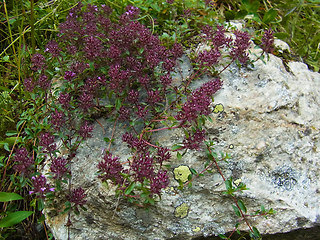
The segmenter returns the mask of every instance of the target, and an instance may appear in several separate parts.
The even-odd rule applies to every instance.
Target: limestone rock
[[[288,232],[296,229],[313,227],[320,223],[320,210],[319,206],[320,192],[320,141],[319,137],[320,119],[320,74],[309,71],[304,63],[289,62],[291,73],[287,72],[279,58],[270,55],[270,60],[265,64],[261,61],[256,62],[253,69],[238,68],[234,65],[222,74],[223,87],[215,96],[216,111],[212,114],[213,121],[206,124],[210,138],[216,141],[215,150],[229,153],[232,157],[228,163],[221,162],[221,169],[227,177],[232,176],[236,183],[243,182],[251,189],[237,196],[246,203],[249,212],[253,212],[264,205],[266,209],[272,208],[277,212],[266,219],[258,216],[249,220],[263,233],[273,233]],[[70,228],[70,239],[126,239],[130,240],[153,239],[190,239],[201,236],[213,236],[221,233],[232,231],[237,220],[232,208],[232,199],[222,193],[226,188],[215,167],[212,173],[195,179],[191,188],[177,190],[178,184],[174,177],[174,169],[180,166],[187,166],[201,172],[207,159],[204,152],[189,151],[180,161],[173,157],[171,163],[171,182],[168,188],[163,192],[161,200],[147,210],[136,206],[116,197],[113,187],[107,188],[97,178],[97,165],[101,158],[101,150],[106,147],[103,137],[111,137],[112,127],[103,119],[98,119],[104,129],[99,124],[95,124],[94,137],[82,144],[72,166],[73,176],[72,181],[75,186],[81,186],[87,190],[87,211],[71,218],[73,224]],[[56,239],[67,239],[66,215],[47,217],[46,222],[50,227]],[[169,147],[180,140],[182,135],[181,131],[169,131],[155,135],[156,140]],[[125,159],[131,155],[125,144],[121,144],[121,135],[124,130],[119,128],[111,152]],[[188,73],[191,68],[187,60],[181,63],[182,72]],[[239,229],[247,231],[247,225],[241,224]]]

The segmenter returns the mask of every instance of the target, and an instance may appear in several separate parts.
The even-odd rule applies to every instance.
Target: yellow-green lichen
[[[176,207],[175,212],[175,217],[182,218],[186,217],[188,215],[189,207],[186,203],[181,204],[180,206]]]
[[[219,104],[215,105],[213,112],[215,113],[219,113],[224,111],[224,106],[222,104]]]
[[[188,166],[182,166],[184,165],[180,166],[174,169],[174,176],[177,181],[182,181],[180,182],[184,183],[188,181],[188,177],[191,173],[191,172]]]
[[[196,227],[191,231],[195,232],[199,232],[201,230],[200,227],[196,226],[198,227]]]

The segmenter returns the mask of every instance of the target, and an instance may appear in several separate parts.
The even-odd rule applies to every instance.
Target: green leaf
[[[266,24],[270,23],[271,21],[275,20],[275,19],[278,14],[278,12],[272,8],[263,16],[263,17],[262,21]]]
[[[132,182],[125,191],[125,195],[128,195],[132,192],[136,185],[135,182]]]
[[[16,193],[0,192],[0,202],[6,202],[15,200],[19,200],[23,199],[23,197]]]
[[[175,144],[177,145],[175,145],[170,149],[173,151],[174,151],[181,148],[182,146]]]
[[[247,209],[245,205],[242,200],[238,200],[238,204],[241,210],[245,212],[246,214],[247,210]]]
[[[177,154],[177,159],[180,160],[182,159],[182,153],[181,155],[178,151]]]
[[[225,182],[226,188],[228,191],[231,190],[232,190],[232,181],[229,179],[228,178]]]
[[[238,217],[241,217],[241,214],[238,208],[234,205],[232,205],[233,208],[235,212]]]
[[[0,220],[0,227],[8,227],[12,226],[21,222],[28,217],[34,213],[31,211],[19,211],[17,212],[9,213],[7,216]]]
[[[122,104],[121,105],[121,101],[120,98],[117,98],[115,103],[116,109],[117,110],[119,110],[120,109]]]
[[[261,237],[260,233],[257,228],[253,226],[252,229],[253,229],[253,233],[255,237]]]
[[[222,239],[228,239],[225,235],[219,234],[218,236]]]
[[[197,175],[197,171],[195,169],[191,168],[189,168],[192,174]]]

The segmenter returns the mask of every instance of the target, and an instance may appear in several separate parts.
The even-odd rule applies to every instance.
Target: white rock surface
[[[253,212],[263,205],[267,208],[273,208],[277,213],[266,219],[262,217],[251,218],[251,222],[263,233],[275,233],[286,232],[296,229],[312,227],[320,223],[320,209],[319,205],[320,193],[320,141],[319,137],[320,121],[320,74],[309,71],[304,63],[289,62],[292,73],[288,73],[279,58],[270,55],[270,60],[265,64],[259,60],[253,69],[239,69],[233,65],[222,74],[223,88],[215,95],[215,104],[223,104],[224,111],[213,115],[213,123],[208,122],[206,126],[210,138],[216,141],[216,151],[228,152],[233,158],[227,163],[221,163],[222,170],[227,177],[232,176],[236,180],[244,182],[250,190],[238,196],[246,203],[249,211]],[[190,239],[200,236],[211,236],[226,232],[232,231],[237,219],[231,207],[232,199],[221,193],[226,190],[223,182],[215,167],[212,173],[194,180],[192,188],[180,191],[176,189],[178,185],[173,176],[174,168],[184,164],[201,172],[206,161],[205,153],[201,152],[188,152],[182,160],[172,159],[171,186],[163,193],[162,200],[146,210],[130,204],[114,196],[114,189],[108,189],[96,178],[97,164],[101,159],[101,149],[107,146],[102,138],[111,136],[111,128],[103,118],[98,121],[104,126],[105,135],[98,123],[95,127],[93,138],[82,144],[72,167],[73,177],[72,181],[75,185],[84,187],[88,196],[87,211],[71,218],[73,224],[70,228],[70,239],[126,239],[130,240],[141,239]],[[50,227],[56,239],[67,239],[66,219],[68,215],[48,216],[46,222]],[[182,133],[178,131],[170,131],[156,136],[158,141],[165,145],[172,146],[173,142],[181,140]],[[116,141],[111,151],[125,159],[129,155],[129,150],[120,142],[122,132],[118,131]],[[187,73],[190,66],[181,64],[182,71]],[[239,229],[248,230],[245,224],[241,224]]]

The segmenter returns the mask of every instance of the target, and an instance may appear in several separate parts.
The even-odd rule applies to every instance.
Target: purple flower
[[[80,187],[81,188],[73,189],[70,194],[67,198],[70,202],[75,204],[75,207],[84,205],[86,202],[86,200],[84,198],[86,197],[85,190]]]
[[[233,48],[231,51],[230,55],[231,55],[233,59],[237,59],[241,62],[240,63],[244,64],[249,60],[248,55],[246,52],[250,45],[250,36],[247,32],[243,32],[236,30],[234,33],[236,37]]]
[[[30,191],[29,194],[35,194],[40,198],[45,198],[45,194],[49,192],[53,192],[54,190],[54,188],[51,188],[49,184],[47,184],[47,180],[45,176],[41,175],[42,176],[32,177],[33,191]]]
[[[32,64],[31,68],[33,71],[42,70],[46,65],[45,59],[46,60],[44,56],[38,53],[37,53],[33,55],[31,59],[31,62]]]
[[[218,60],[221,55],[220,50],[219,52],[218,48],[214,48],[216,49],[212,49],[209,51],[205,50],[200,53],[199,54],[196,60],[197,62],[201,64],[201,66],[205,66],[209,67],[219,62],[218,61]]]
[[[173,47],[171,48],[170,52],[172,55],[174,59],[176,59],[182,56],[183,54],[183,49],[182,45],[178,43],[174,43]]]
[[[138,79],[138,80],[141,84],[146,86],[146,84],[147,86],[150,81],[150,78],[146,75],[143,76]]]
[[[264,52],[269,53],[271,53],[274,49],[273,50],[274,39],[274,35],[273,37],[274,32],[270,29],[264,31],[264,34],[261,41],[262,41],[261,45],[260,45]]]
[[[147,153],[141,153],[133,158],[133,161],[131,167],[134,172],[135,172],[135,176],[136,180],[142,183],[143,182],[145,178],[150,179],[152,179],[154,175],[153,162],[153,158],[151,157],[149,152],[145,152]]]
[[[105,160],[101,162],[99,162],[98,167],[100,174],[99,178],[101,178],[103,182],[109,179],[111,180],[116,184],[122,184],[124,180],[122,175],[121,174],[122,170],[123,172],[123,167],[119,161],[119,157],[112,157],[112,154],[110,153],[106,153],[103,159]]]
[[[157,155],[157,159],[160,164],[161,166],[164,161],[168,161],[171,157],[171,155],[168,148],[164,148],[162,147],[158,149]]]
[[[153,91],[155,90],[151,90],[147,92],[148,96],[147,98],[147,102],[152,105],[156,104],[154,103],[159,103],[161,100],[160,92],[157,90]]]
[[[90,60],[94,60],[95,58],[100,57],[102,52],[102,48],[103,48],[101,40],[92,36],[85,38],[85,46],[84,50],[88,59]]]
[[[138,103],[139,93],[138,91],[134,90],[130,90],[127,97],[127,100],[131,103],[137,104]]]
[[[47,43],[45,51],[51,53],[53,57],[58,57],[60,54],[61,49],[60,49],[58,44],[57,42],[53,40],[54,41],[50,41]]]
[[[144,119],[148,113],[148,111],[145,106],[138,105],[137,107],[137,111],[135,113],[139,118]]]
[[[81,126],[79,130],[79,135],[84,139],[86,139],[92,137],[91,133],[93,130],[93,126],[89,125],[87,121],[85,121]]]
[[[62,112],[57,111],[59,110],[55,110],[55,112],[51,114],[51,120],[50,120],[52,125],[53,125],[56,130],[59,130],[62,125],[65,121],[65,114]]]
[[[194,134],[188,137],[190,138],[184,139],[183,143],[185,148],[193,150],[199,150],[200,146],[200,145],[205,139],[205,132],[203,129],[202,131],[198,129],[193,133]]]
[[[172,71],[176,64],[176,59],[170,58],[166,58],[164,61],[163,65],[162,63],[162,68],[167,71],[169,72]]]
[[[130,109],[123,106],[121,106],[118,112],[119,114],[119,120],[121,121],[125,121],[130,119]]]
[[[51,133],[47,132],[43,133],[40,134],[39,145],[43,147],[44,147],[47,152],[54,152],[52,151],[56,150],[56,144],[54,142],[54,137]]]
[[[211,111],[210,107],[211,101],[211,96],[222,87],[222,83],[219,78],[208,82],[204,84],[199,88],[193,91],[191,97],[186,101],[182,107],[181,111],[177,113],[176,119],[179,120],[192,122],[190,121],[196,121],[199,115],[208,115]]]
[[[35,86],[35,83],[34,83],[32,78],[30,76],[28,79],[27,77],[24,81],[24,85],[27,91],[32,92]]]
[[[216,48],[229,45],[231,43],[232,39],[231,37],[227,38],[225,35],[225,28],[223,26],[219,25],[218,24],[217,28],[216,32],[215,30],[212,38],[212,42]]]
[[[69,93],[60,93],[58,100],[60,104],[61,104],[63,108],[68,109],[70,105],[69,105],[71,98]]]
[[[26,148],[19,148],[18,150],[17,148],[15,155],[14,160],[16,163],[16,165],[14,165],[14,169],[18,172],[22,172],[21,173],[27,176],[28,175],[31,173],[34,162],[33,158],[30,157],[28,152]]]
[[[93,97],[90,93],[89,95],[86,91],[83,91],[79,98],[79,107],[85,111],[83,112],[89,111],[87,110],[93,106]]]
[[[159,170],[156,176],[152,178],[152,179],[150,187],[152,193],[155,194],[160,194],[161,189],[162,189],[166,188],[169,184],[170,183],[168,175],[167,176],[167,171]]]
[[[64,77],[64,79],[70,82],[76,75],[77,74],[71,71],[66,71]]]
[[[37,82],[38,86],[44,90],[47,90],[50,86],[51,82],[46,75],[40,75],[38,80]]]
[[[57,158],[53,158],[51,164],[50,168],[51,172],[55,174],[53,178],[56,179],[61,179],[66,173],[70,172],[66,166],[68,162],[67,161],[65,158],[59,157]]]
[[[172,80],[172,78],[170,74],[165,74],[167,75],[163,75],[160,77],[160,81],[163,86],[165,89],[171,84]]]
[[[166,0],[167,3],[172,4],[174,3],[174,0]]]

